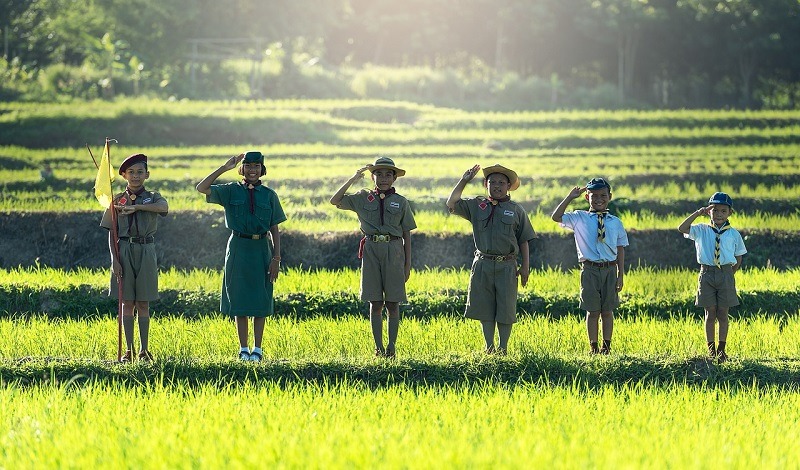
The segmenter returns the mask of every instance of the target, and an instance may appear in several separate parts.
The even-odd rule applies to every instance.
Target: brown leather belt
[[[389,242],[393,240],[397,240],[403,238],[401,237],[390,235],[378,234],[376,235],[369,235],[365,236],[366,239],[373,242]]]
[[[602,268],[606,268],[617,265],[617,261],[593,262],[595,261],[592,261],[586,260],[582,262],[583,264],[595,267]]]
[[[511,261],[516,259],[516,254],[502,255],[496,255],[488,254],[477,251],[476,256],[481,259],[487,260],[491,260],[497,262]]]
[[[257,240],[265,238],[269,235],[269,231],[263,234],[253,234],[255,235],[241,233],[236,231],[232,231],[233,235],[241,238]]]
[[[138,244],[149,244],[154,243],[154,237],[152,236],[148,236],[144,237],[120,237],[119,236],[120,240],[125,240],[129,242],[129,243]]]

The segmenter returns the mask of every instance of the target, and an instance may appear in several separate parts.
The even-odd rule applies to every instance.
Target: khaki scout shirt
[[[355,211],[359,219],[361,231],[366,235],[386,234],[398,237],[402,237],[404,231],[409,231],[417,228],[408,200],[396,193],[387,196],[384,200],[384,225],[380,224],[379,197],[372,191],[364,189],[353,195],[345,195],[337,207],[341,209]]]
[[[507,255],[519,253],[519,245],[535,238],[535,232],[523,208],[518,204],[512,201],[498,203],[490,222],[489,217],[492,211],[492,205],[490,201],[483,197],[476,198],[460,199],[456,204],[452,213],[468,220],[472,223],[475,246],[480,252],[493,255]]]
[[[165,217],[167,213],[161,213],[142,211],[138,211],[130,215],[118,214],[118,237],[144,237],[154,235],[157,230],[158,220],[158,216]],[[114,205],[124,205],[128,206],[135,205],[153,204],[167,201],[158,192],[145,190],[142,194],[138,195],[135,200],[131,200],[125,192],[114,197]],[[109,209],[105,209],[100,226],[107,229],[112,229],[112,218]]]

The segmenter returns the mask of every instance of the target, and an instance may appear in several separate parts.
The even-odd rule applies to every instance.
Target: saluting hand
[[[587,190],[588,189],[584,186],[582,187],[576,186],[572,188],[572,189],[567,197],[571,199],[575,199],[579,197],[581,194]]]
[[[367,164],[361,168],[356,171],[352,178],[354,180],[356,180],[364,177],[364,173],[368,170],[374,165],[371,164]]]
[[[222,167],[227,171],[237,168],[238,164],[242,161],[245,155],[243,152],[238,155],[230,157]]]
[[[462,179],[463,181],[468,182],[472,180],[476,175],[480,169],[480,165],[474,165],[473,167],[468,170],[463,174]]]

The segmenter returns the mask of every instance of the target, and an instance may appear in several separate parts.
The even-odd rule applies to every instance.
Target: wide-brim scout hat
[[[380,157],[375,160],[375,162],[368,167],[371,173],[379,169],[390,169],[394,171],[396,177],[400,177],[405,175],[406,171],[395,166],[393,160],[387,157]]]
[[[488,178],[491,174],[495,173],[499,173],[504,174],[508,178],[510,186],[509,187],[509,191],[516,190],[520,185],[520,181],[516,172],[501,165],[496,164],[482,169],[485,178]]]
[[[123,160],[118,170],[120,175],[124,175],[124,174],[128,168],[138,163],[144,163],[147,167],[147,156],[143,154],[133,154]]]
[[[726,205],[732,208],[733,202],[729,195],[723,192],[716,192],[711,197],[708,202],[709,205],[715,204],[719,204]]]
[[[241,163],[259,163],[263,165],[265,157],[261,152],[257,151],[247,151]]]
[[[586,185],[586,190],[596,190],[604,188],[608,188],[609,193],[611,193],[612,188],[609,182],[603,178],[592,178]]]

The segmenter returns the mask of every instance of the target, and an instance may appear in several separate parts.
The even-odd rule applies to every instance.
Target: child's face
[[[242,174],[245,180],[249,183],[254,183],[258,181],[262,175],[262,164],[260,163],[247,162],[242,164]]]
[[[123,174],[123,178],[127,181],[128,187],[135,190],[143,186],[144,182],[149,178],[149,172],[146,168],[145,163],[141,162],[130,166],[126,170]]]
[[[501,173],[492,173],[487,178],[485,182],[485,186],[487,190],[487,194],[493,199],[499,199],[507,197],[510,185],[508,177]]]
[[[372,178],[377,188],[381,190],[381,191],[385,191],[391,188],[396,179],[394,171],[390,169],[380,168],[372,172]]]
[[[607,187],[597,189],[588,189],[586,195],[586,199],[588,200],[591,210],[598,211],[603,211],[607,210],[608,205],[611,199],[611,194]]]
[[[732,209],[728,205],[722,204],[714,204],[709,212],[710,216],[712,222],[718,226],[724,224],[728,219],[732,213]]]

